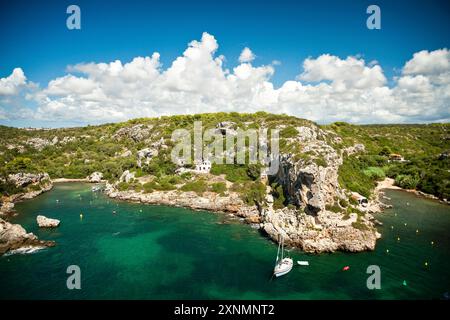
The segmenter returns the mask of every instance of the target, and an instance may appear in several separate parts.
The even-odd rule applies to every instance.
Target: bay
[[[382,236],[374,252],[322,254],[318,255],[306,254],[296,248],[289,251],[294,260],[308,260],[310,266],[295,266],[289,274],[277,279],[271,277],[278,246],[260,232],[226,214],[197,211],[187,209],[139,204],[113,200],[99,193],[93,193],[90,185],[82,183],[57,183],[53,190],[34,199],[16,204],[18,215],[10,220],[14,223],[19,223],[42,239],[57,241],[57,246],[29,254],[17,254],[0,257],[0,299],[440,299],[450,292],[450,207],[403,191],[387,190],[387,195],[394,207],[376,216],[384,224],[378,228]],[[367,276],[366,270],[369,265],[378,265],[381,269],[381,290],[369,290],[366,285]],[[78,265],[81,270],[81,290],[69,290],[66,286],[67,275],[66,270],[69,265]],[[35,221],[38,214],[62,220],[57,229],[39,229]],[[348,264],[350,270],[341,271]]]

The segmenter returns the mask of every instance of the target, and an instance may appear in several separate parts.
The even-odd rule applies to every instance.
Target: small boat
[[[284,275],[291,271],[291,270],[293,266],[293,260],[289,257],[284,257],[284,241],[282,236],[280,236],[280,239],[277,254],[276,262],[273,273],[276,277],[279,277]],[[281,251],[281,256],[280,254]]]
[[[298,265],[304,266],[308,266],[309,264],[309,262],[307,261],[297,261]]]

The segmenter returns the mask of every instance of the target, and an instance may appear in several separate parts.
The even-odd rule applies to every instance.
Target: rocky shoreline
[[[274,210],[270,204],[268,208],[260,208],[246,205],[236,193],[231,193],[227,196],[220,196],[212,192],[206,192],[200,196],[193,192],[169,191],[157,191],[150,193],[145,193],[133,191],[119,191],[111,184],[106,184],[105,193],[109,198],[155,205],[164,205],[216,212],[225,212],[244,219],[245,222],[257,227],[272,239],[277,242],[281,234],[284,238],[286,245],[299,248],[306,252],[315,253],[342,251],[357,252],[375,249],[376,240],[382,236],[373,228],[373,218],[369,213],[360,222],[368,227],[360,230],[352,225],[359,219],[355,214],[344,220],[341,214],[324,210],[313,216],[302,213],[296,209],[285,208]]]
[[[26,187],[24,192],[2,197],[0,209],[0,255],[10,252],[30,252],[47,247],[55,246],[55,241],[50,241],[40,240],[32,233],[27,233],[25,229],[19,224],[13,224],[7,221],[8,217],[14,213],[14,203],[27,199],[31,199],[43,193],[52,189],[53,184],[47,173],[29,174],[19,173],[14,175],[10,175],[9,180],[13,182],[18,187]],[[29,186],[36,186],[34,190],[30,190]]]

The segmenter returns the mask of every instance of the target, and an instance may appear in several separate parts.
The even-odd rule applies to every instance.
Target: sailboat
[[[286,274],[291,271],[291,270],[293,266],[293,261],[292,259],[288,257],[284,257],[284,240],[282,236],[280,234],[280,239],[277,254],[276,263],[274,269],[274,276],[279,277]],[[280,253],[280,247],[281,249],[281,256]]]

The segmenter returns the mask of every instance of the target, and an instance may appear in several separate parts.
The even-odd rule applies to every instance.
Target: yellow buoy
[[[427,267],[428,266],[428,262],[425,262],[425,266]]]
[[[418,231],[420,230],[416,229],[416,233],[420,232]]]
[[[431,241],[431,245],[434,245],[434,241]]]
[[[386,253],[389,253],[389,249],[386,249]]]
[[[397,237],[397,241],[400,241],[400,237]]]
[[[405,226],[407,226],[407,223],[404,223]]]
[[[391,226],[391,229],[394,229],[394,226]]]
[[[80,213],[80,219],[83,219],[83,215],[84,214]]]

